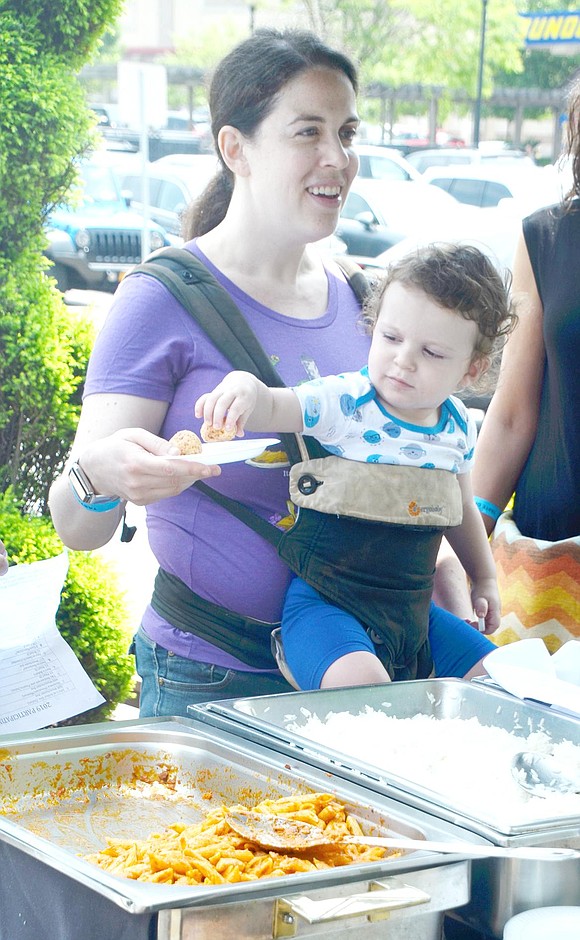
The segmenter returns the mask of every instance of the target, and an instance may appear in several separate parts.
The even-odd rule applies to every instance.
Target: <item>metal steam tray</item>
[[[362,760],[309,739],[288,727],[313,715],[324,721],[331,713],[362,714],[367,706],[395,718],[411,718],[419,714],[441,719],[456,718],[477,718],[481,724],[504,729],[520,736],[536,731],[545,731],[555,744],[565,740],[580,745],[580,720],[538,704],[522,701],[500,690],[460,679],[431,679],[378,685],[293,693],[210,702],[190,707],[189,712],[214,727],[226,729],[250,741],[262,743],[287,755],[298,756],[312,765],[339,775],[370,790],[433,814],[472,831],[497,844],[580,844],[580,815],[550,815],[542,808],[545,801],[535,798],[537,817],[514,823],[501,821],[481,808],[474,812],[442,792],[429,788],[428,781],[397,775],[396,769],[379,769],[373,761],[373,753],[380,747],[388,748],[388,740],[374,742],[367,759]],[[484,756],[488,766],[493,766],[494,753]]]
[[[380,795],[372,795],[355,781],[349,781],[302,761],[299,752],[286,759],[263,743],[249,741],[191,719],[161,718],[70,727],[1,738],[0,745],[0,841],[84,885],[133,914],[271,898],[310,890],[343,894],[353,890],[369,891],[383,877],[428,869],[442,874],[435,882],[434,894],[445,895],[445,871],[463,867],[463,889],[453,898],[447,893],[446,907],[467,902],[470,864],[464,856],[416,851],[392,859],[230,885],[188,886],[150,884],[114,876],[81,857],[105,847],[107,838],[140,839],[175,822],[195,823],[212,807],[239,802],[249,806],[265,798],[273,799],[296,792],[331,792],[344,802],[369,834],[400,834],[415,838],[456,839],[463,835],[456,827]],[[139,780],[164,780],[168,768],[187,791],[187,800],[147,799],[121,785]],[[481,838],[471,835],[467,841],[482,842]]]

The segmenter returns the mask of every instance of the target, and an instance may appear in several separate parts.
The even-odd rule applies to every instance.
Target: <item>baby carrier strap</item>
[[[140,265],[133,269],[131,273],[140,273],[155,277],[173,294],[183,307],[198,323],[220,352],[224,354],[236,368],[260,376],[268,386],[285,386],[282,380],[233,300],[204,264],[187,249],[173,248],[164,248],[153,253]]]
[[[268,643],[272,630],[278,624],[259,621],[228,610],[196,594],[176,576],[160,568],[156,575],[154,591],[151,603],[154,610],[181,631],[195,633],[256,669],[272,669],[277,666]]]

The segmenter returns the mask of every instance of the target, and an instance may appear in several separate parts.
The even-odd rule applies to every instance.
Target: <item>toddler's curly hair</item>
[[[490,362],[500,352],[507,337],[513,330],[517,322],[515,307],[510,297],[511,275],[507,272],[504,279],[482,250],[470,245],[435,243],[411,252],[396,262],[382,275],[376,278],[364,305],[363,316],[366,329],[372,333],[385,292],[392,283],[398,282],[410,288],[420,290],[441,307],[454,311],[466,319],[478,323],[478,336],[473,358],[489,358]]]

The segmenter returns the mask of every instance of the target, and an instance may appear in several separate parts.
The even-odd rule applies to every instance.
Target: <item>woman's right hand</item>
[[[92,395],[85,400],[70,458],[64,471],[52,484],[49,500],[50,509],[55,529],[66,546],[78,550],[91,550],[105,545],[113,536],[123,515],[124,503],[106,512],[94,512],[83,507],[73,493],[68,477],[68,468],[75,459],[80,465],[96,493],[144,505],[179,494],[198,480],[220,475],[220,468],[183,460],[162,459],[177,454],[177,449],[159,435],[167,409],[167,403],[125,395]]]
[[[178,495],[198,480],[219,475],[221,471],[218,466],[210,466],[190,460],[162,459],[179,455],[178,449],[167,441],[148,431],[140,428],[120,429],[109,436],[93,442],[75,455],[96,491],[105,495],[117,496],[126,501],[143,506],[162,499]]]

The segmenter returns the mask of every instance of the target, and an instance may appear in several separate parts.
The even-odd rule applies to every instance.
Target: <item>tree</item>
[[[399,6],[396,0],[331,0],[303,0],[310,29],[346,49],[360,65],[363,80],[375,80],[374,69],[387,57],[392,57],[399,44],[408,42],[413,26],[413,18],[404,7]]]
[[[75,74],[95,49],[105,29],[121,10],[122,0],[62,0],[57,5],[49,0],[0,0],[0,339],[3,355],[0,364],[0,493],[12,485],[26,507],[45,512],[47,489],[72,442],[79,402],[79,393],[89,347],[87,328],[68,317],[54,284],[45,274],[43,225],[48,211],[63,198],[76,174],[74,159],[89,146],[94,118],[86,107],[84,94]]]
[[[75,74],[96,48],[105,29],[121,10],[122,0],[0,0],[0,349],[0,530],[13,558],[25,562],[55,554],[63,548],[46,514],[47,490],[72,444],[80,402],[80,392],[91,342],[91,333],[87,324],[68,312],[53,281],[45,272],[43,224],[49,209],[61,200],[75,177],[75,159],[89,146],[94,118],[88,110]],[[60,628],[107,700],[106,705],[83,718],[105,717],[127,693],[132,681],[132,660],[123,655],[127,643],[119,623],[125,612],[121,597],[97,558],[77,553],[72,560],[59,612]]]
[[[168,57],[163,61],[166,66],[177,65],[188,66],[192,65],[209,73],[230,50],[247,35],[237,24],[224,18],[218,31],[214,26],[198,29],[194,33],[175,37],[176,50],[174,55]],[[192,89],[192,101],[185,86],[170,86],[168,93],[170,107],[178,107],[186,105],[194,105],[198,106],[206,104],[206,88],[201,82]]]
[[[465,90],[471,95],[475,95],[482,6],[481,0],[465,0],[461,5],[454,0],[302,0],[310,28],[347,49],[360,64],[363,83],[380,82],[396,86],[409,83],[441,86],[450,90]],[[516,72],[521,70],[521,41],[515,0],[488,3],[485,86],[490,91],[492,74],[499,67]]]
[[[527,48],[523,53],[523,69],[521,73],[515,76],[510,76],[503,70],[499,69],[495,76],[496,85],[501,86],[509,84],[513,87],[551,89],[565,88],[580,67],[580,48],[576,47],[579,53],[573,54],[570,48],[564,54],[555,54],[547,49]],[[578,7],[577,1],[569,4],[563,3],[559,0],[528,0],[521,12],[536,13],[563,12],[567,10],[577,11]]]

